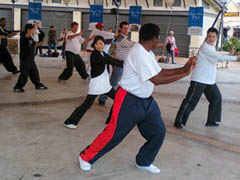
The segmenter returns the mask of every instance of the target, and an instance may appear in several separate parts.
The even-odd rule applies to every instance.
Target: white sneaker
[[[70,129],[77,129],[77,126],[73,124],[65,124],[64,122],[64,126]]]
[[[90,171],[91,169],[91,164],[85,161],[79,156],[79,163],[80,169],[82,169],[84,171]]]
[[[136,164],[136,167],[140,169],[145,170],[154,174],[156,174],[160,173],[160,169],[152,164],[149,166],[140,166]]]

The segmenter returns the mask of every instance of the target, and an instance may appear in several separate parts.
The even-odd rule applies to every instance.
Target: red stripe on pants
[[[112,114],[110,122],[103,131],[99,134],[88,148],[83,151],[84,152],[80,154],[80,156],[83,160],[88,162],[89,161],[93,159],[110,141],[114,135],[117,124],[118,116],[119,113],[123,102],[127,93],[128,92],[121,88],[119,88],[115,97]]]

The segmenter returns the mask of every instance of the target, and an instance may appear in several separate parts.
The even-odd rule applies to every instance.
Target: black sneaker
[[[205,126],[211,127],[218,126],[219,126],[219,124],[215,122],[207,122]]]
[[[23,88],[18,88],[14,87],[14,92],[22,93],[25,92]]]
[[[38,90],[44,90],[49,89],[44,85],[42,84],[38,86],[35,88]]]
[[[176,127],[178,129],[182,129],[183,127],[181,123],[180,122],[176,122],[175,120],[174,127]]]

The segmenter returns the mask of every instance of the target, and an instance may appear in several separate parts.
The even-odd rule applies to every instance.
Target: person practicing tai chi
[[[107,54],[103,51],[104,47],[104,38],[101,36],[96,36],[93,42],[92,46],[94,49],[90,57],[91,69],[91,78],[90,80],[88,94],[84,102],[78,107],[77,107],[67,120],[64,122],[64,126],[71,129],[76,129],[79,122],[83,116],[92,105],[97,97],[98,95],[105,94],[111,98],[114,99],[116,91],[114,90],[110,84],[110,79],[108,70],[109,68],[109,64],[121,67],[123,66],[123,62],[118,60],[114,59]]]
[[[16,35],[16,34],[21,31],[9,31],[6,29],[7,23],[7,19],[3,17],[4,18],[0,18],[0,37],[1,35],[0,42],[0,65],[2,64],[5,68],[8,71],[13,73],[11,74],[16,74],[20,72],[20,71],[17,70],[17,68],[14,63],[11,54],[9,52],[8,47],[7,49],[8,43],[8,37],[12,37]]]
[[[176,116],[174,126],[179,129],[182,129],[186,124],[190,114],[196,107],[203,93],[206,97],[209,102],[207,122],[206,121],[206,126],[219,126],[221,119],[222,105],[222,101],[221,94],[216,83],[216,67],[217,61],[234,61],[240,58],[240,54],[238,52],[238,56],[232,56],[234,53],[234,48],[230,54],[231,55],[223,55],[216,52],[215,43],[217,39],[218,33],[217,29],[213,28],[208,28],[207,35],[206,39],[198,51],[198,55],[197,59],[196,66],[192,73],[190,85],[187,94],[180,107]]]
[[[122,77],[119,83],[120,86],[117,91],[115,98],[110,122],[95,140],[80,153],[79,160],[80,168],[85,171],[90,171],[93,163],[120,143],[135,126],[137,125],[141,134],[147,141],[140,149],[136,157],[136,166],[141,169],[146,170],[152,173],[160,173],[160,169],[152,164],[163,143],[166,131],[166,129],[157,103],[152,96],[155,85],[166,84],[176,81],[190,74],[196,59],[196,57],[192,57],[185,65],[184,67],[175,69],[161,69],[161,68],[156,61],[155,56],[152,50],[156,48],[158,43],[160,31],[159,26],[149,23],[142,26],[140,30],[139,43],[136,43],[129,52],[125,60]]]
[[[59,83],[60,82],[64,82],[69,79],[72,75],[73,71],[74,66],[75,67],[82,79],[86,80],[89,76],[86,70],[86,67],[84,62],[80,56],[79,54],[81,50],[81,45],[82,43],[86,43],[92,39],[85,39],[81,37],[82,33],[83,32],[77,33],[79,25],[78,23],[74,22],[71,25],[71,30],[67,32],[66,39],[66,47],[65,51],[66,59],[66,64],[67,66],[58,78]]]
[[[43,43],[43,42],[38,43],[36,44],[33,39],[32,37],[34,32],[38,27],[38,25],[26,24],[25,29],[20,35],[20,69],[21,73],[20,74],[17,82],[13,89],[15,93],[16,92],[24,92],[23,88],[26,84],[29,76],[36,89],[40,90],[44,90],[48,89],[45,85],[40,82],[39,72],[36,64],[34,58],[35,60],[35,48]]]

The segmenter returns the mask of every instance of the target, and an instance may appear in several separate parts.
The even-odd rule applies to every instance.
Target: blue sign
[[[142,8],[141,6],[130,6],[129,22],[129,24],[136,24],[140,25],[141,24],[141,20]]]
[[[90,8],[90,23],[99,22],[103,23],[103,6],[101,5],[91,5]]]
[[[28,20],[34,20],[41,21],[42,17],[41,18],[42,7],[42,3],[37,3],[29,2],[28,16]]]
[[[189,27],[188,30],[188,35],[202,35],[203,19],[204,12],[204,8],[202,7],[190,7],[189,12],[188,27]]]

